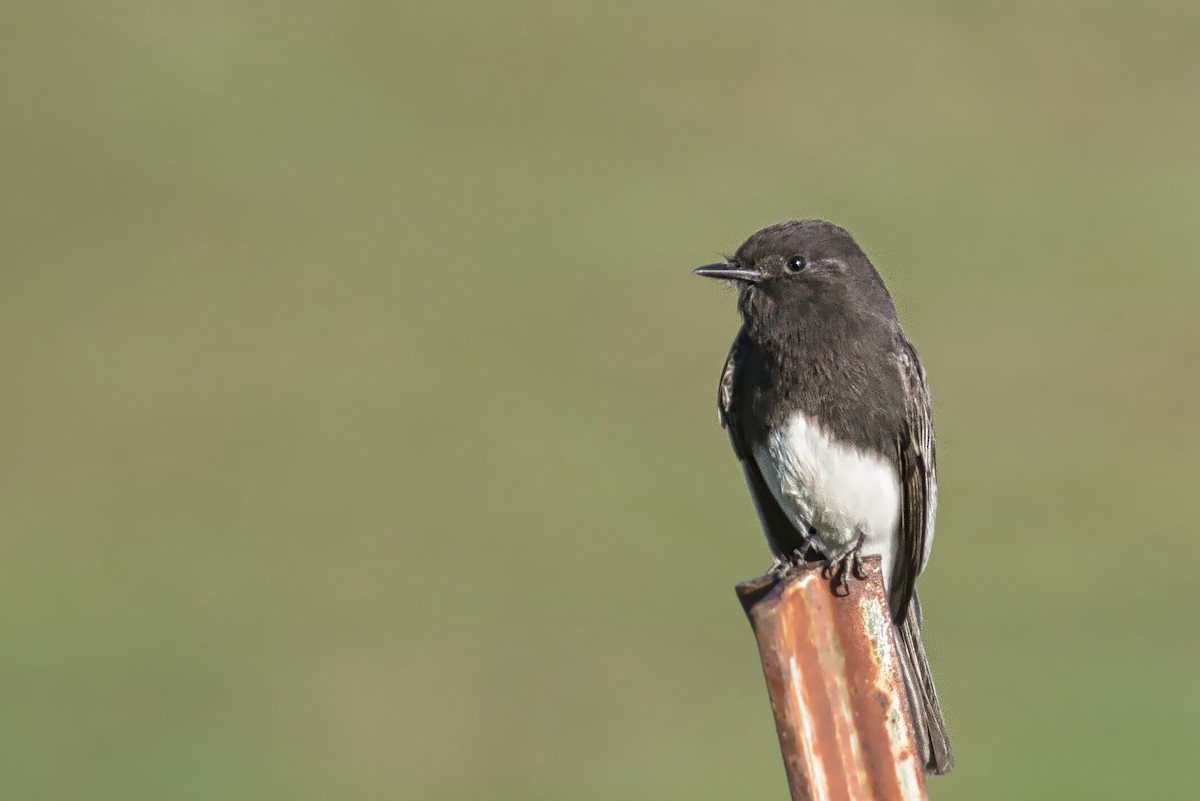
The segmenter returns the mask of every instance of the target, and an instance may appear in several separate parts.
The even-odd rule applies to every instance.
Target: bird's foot
[[[841,556],[826,560],[822,572],[822,576],[831,581],[831,587],[835,595],[844,596],[849,594],[849,578],[853,577],[859,580],[864,580],[867,576],[861,553],[865,537],[865,532],[859,536],[854,546]]]
[[[797,569],[811,561],[806,556],[810,551],[811,546],[806,539],[802,548],[794,549],[789,555],[776,554],[774,563],[768,571],[769,575],[780,581],[784,579]]]

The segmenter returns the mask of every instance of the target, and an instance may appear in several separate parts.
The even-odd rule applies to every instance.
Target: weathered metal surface
[[[918,801],[926,798],[924,775],[916,750],[894,632],[885,595],[879,557],[864,557],[865,580],[852,577],[836,593],[818,565],[801,567],[781,581],[766,576],[739,584],[736,588],[756,635],[793,801]]]

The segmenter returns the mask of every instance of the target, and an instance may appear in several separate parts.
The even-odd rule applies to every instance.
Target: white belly
[[[882,458],[835,442],[803,415],[798,414],[774,434],[765,445],[754,448],[754,457],[775,498],[794,525],[803,533],[810,533],[818,549],[828,557],[840,557],[863,537],[862,553],[881,555],[885,582],[889,587],[894,558],[894,545],[900,513],[900,485],[896,467]]]

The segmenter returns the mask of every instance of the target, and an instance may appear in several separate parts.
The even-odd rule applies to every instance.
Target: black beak
[[[718,263],[700,267],[694,270],[695,274],[700,276],[721,279],[752,283],[756,283],[765,276],[761,273],[754,270],[740,268],[734,263]]]

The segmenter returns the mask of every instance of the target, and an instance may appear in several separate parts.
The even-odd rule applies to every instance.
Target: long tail
[[[948,773],[953,768],[953,755],[945,723],[926,657],[921,635],[921,614],[918,601],[914,593],[905,618],[898,626],[901,660],[907,694],[914,719],[914,726],[919,753],[924,762],[926,773],[941,775]]]

